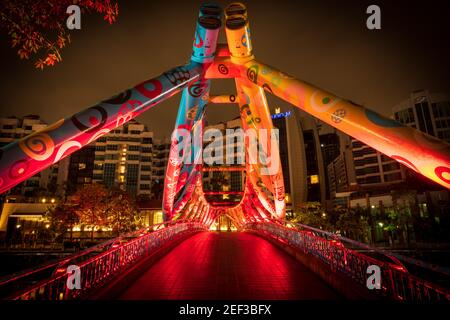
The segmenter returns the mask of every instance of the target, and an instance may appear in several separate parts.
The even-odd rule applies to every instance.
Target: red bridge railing
[[[394,256],[389,253],[326,231],[299,224],[284,225],[271,222],[264,223],[250,223],[245,226],[245,230],[255,231],[265,236],[274,238],[278,241],[289,245],[304,253],[318,258],[326,264],[330,266],[332,271],[342,273],[366,288],[369,275],[366,271],[371,264],[380,267],[381,275],[381,290],[372,289],[371,292],[393,300],[408,301],[433,301],[450,300],[450,290],[410,274],[403,264]]]
[[[157,225],[125,235],[92,248],[63,260],[37,268],[0,281],[0,287],[10,288],[25,283],[29,284],[32,277],[45,271],[51,275],[10,295],[5,298],[13,300],[69,300],[78,298],[101,286],[144,257],[148,256],[167,243],[182,235],[206,229],[206,225],[196,222],[171,222]],[[75,265],[79,270],[81,289],[70,289],[67,284],[70,274],[66,271],[69,265]]]

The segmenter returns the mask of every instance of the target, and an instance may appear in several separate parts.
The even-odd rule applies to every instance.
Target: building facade
[[[171,143],[169,138],[163,139],[155,139],[153,145],[152,173],[152,182],[159,183],[163,181],[165,177],[165,172],[169,156]]]
[[[366,197],[376,197],[389,191],[407,188],[413,188],[423,190],[432,190],[437,188],[432,183],[421,177],[399,163],[363,143],[344,134],[340,133],[344,142],[344,146],[339,155],[327,168],[329,174],[330,194],[334,204],[346,204],[351,207],[355,202],[350,199],[355,198],[362,198],[364,202]],[[431,93],[425,89],[411,93],[410,97],[394,107],[392,117],[403,124],[412,127],[446,141],[450,143],[450,95],[441,93]]]
[[[75,152],[70,156],[69,169],[68,177],[67,190],[69,194],[76,192],[76,190],[92,183],[93,179],[94,166],[95,154],[95,144],[91,144]]]
[[[170,139],[165,138],[163,139],[155,139],[153,146],[152,174],[152,186],[151,188],[152,198],[160,200],[163,198],[164,182],[165,177],[167,164],[169,156],[171,143]]]
[[[422,90],[411,93],[410,97],[394,107],[394,112],[393,117],[398,121],[405,125],[413,127],[421,131],[450,143],[450,95],[443,93],[431,93],[427,90]]]
[[[211,164],[211,166],[243,166],[245,162],[245,152],[243,139],[239,139],[239,135],[236,130],[242,129],[240,117],[228,121],[213,125],[205,126],[204,132],[216,130],[218,137],[217,139],[213,138],[210,140],[214,139],[214,143],[222,146],[222,153],[218,154],[212,153],[206,156],[204,152],[203,160],[204,166],[207,167]],[[244,175],[244,171],[230,171],[226,172],[216,171],[203,172],[203,182],[206,189],[217,191],[218,187],[216,184],[219,181],[226,181],[221,191],[243,191],[245,182]],[[212,141],[205,141],[203,148],[207,147]]]
[[[150,196],[151,192],[153,148],[153,132],[149,131],[145,125],[140,123],[135,120],[132,120],[122,126],[111,131],[97,140],[94,144],[95,148],[94,155],[94,162],[92,182],[97,183],[101,183],[108,187],[118,187],[134,196],[142,195],[146,195]]]
[[[284,180],[286,189],[288,207],[294,209],[301,206],[306,202],[319,202],[325,206],[329,198],[329,183],[327,166],[341,153],[342,137],[337,130],[296,108],[282,113],[277,107],[275,114],[272,115],[273,125],[279,129],[280,143],[280,153],[283,169]]]

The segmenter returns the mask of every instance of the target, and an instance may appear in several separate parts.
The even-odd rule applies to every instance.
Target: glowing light
[[[50,226],[50,224],[46,224],[45,227],[46,228],[48,229]]]
[[[287,111],[287,112],[272,114],[271,117],[273,119],[286,118],[290,116],[291,116],[291,111]]]
[[[22,225],[18,224],[16,226],[17,229],[21,228],[21,226]]]
[[[377,224],[381,227],[383,227],[385,225],[381,222],[380,222]]]
[[[46,203],[47,200],[44,198],[40,201],[43,203]]]
[[[319,182],[319,176],[317,175],[311,175],[311,179],[309,180],[311,180],[311,184],[318,184]]]
[[[55,203],[55,199],[53,197],[51,200],[51,203]]]

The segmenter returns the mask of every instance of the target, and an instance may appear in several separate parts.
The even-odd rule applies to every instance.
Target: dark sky
[[[319,0],[285,1],[245,0],[248,7],[254,50],[257,59],[331,92],[389,115],[394,105],[408,97],[411,91],[426,88],[432,91],[450,91],[450,8],[449,1],[393,1]],[[34,69],[31,62],[21,61],[9,45],[4,33],[0,37],[0,68],[2,72],[0,116],[39,114],[49,123],[79,111],[142,81],[151,78],[176,65],[184,64],[190,57],[196,18],[200,1],[186,0],[180,1],[120,0],[119,5],[119,20],[110,26],[99,15],[82,16],[82,30],[72,32],[72,44],[63,50],[63,62],[42,71]],[[179,100],[177,96],[150,110],[138,118],[160,137],[169,135],[173,127]],[[366,27],[366,7],[371,4],[378,4],[382,11],[382,31],[369,31]],[[212,105],[206,114],[211,123],[237,116],[237,107]],[[212,94],[233,92],[233,81],[218,80],[213,82]],[[269,99],[271,107],[288,105],[275,98]],[[224,6],[231,1],[215,1]],[[226,39],[222,31],[221,40]]]

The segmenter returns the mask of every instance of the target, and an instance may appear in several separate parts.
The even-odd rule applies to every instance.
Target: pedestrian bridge
[[[450,291],[439,285],[423,279],[408,271],[404,263],[389,253],[324,231],[301,225],[277,222],[250,222],[236,232],[223,232],[209,231],[202,223],[177,221],[163,224],[125,235],[58,261],[0,280],[0,296],[5,299],[29,300],[114,299],[126,300],[171,299],[220,299],[241,300],[260,299],[291,300],[382,299],[408,301],[450,300]],[[377,288],[372,272],[368,272],[369,266],[379,266],[381,285]],[[79,289],[71,287],[77,274],[79,275]]]

